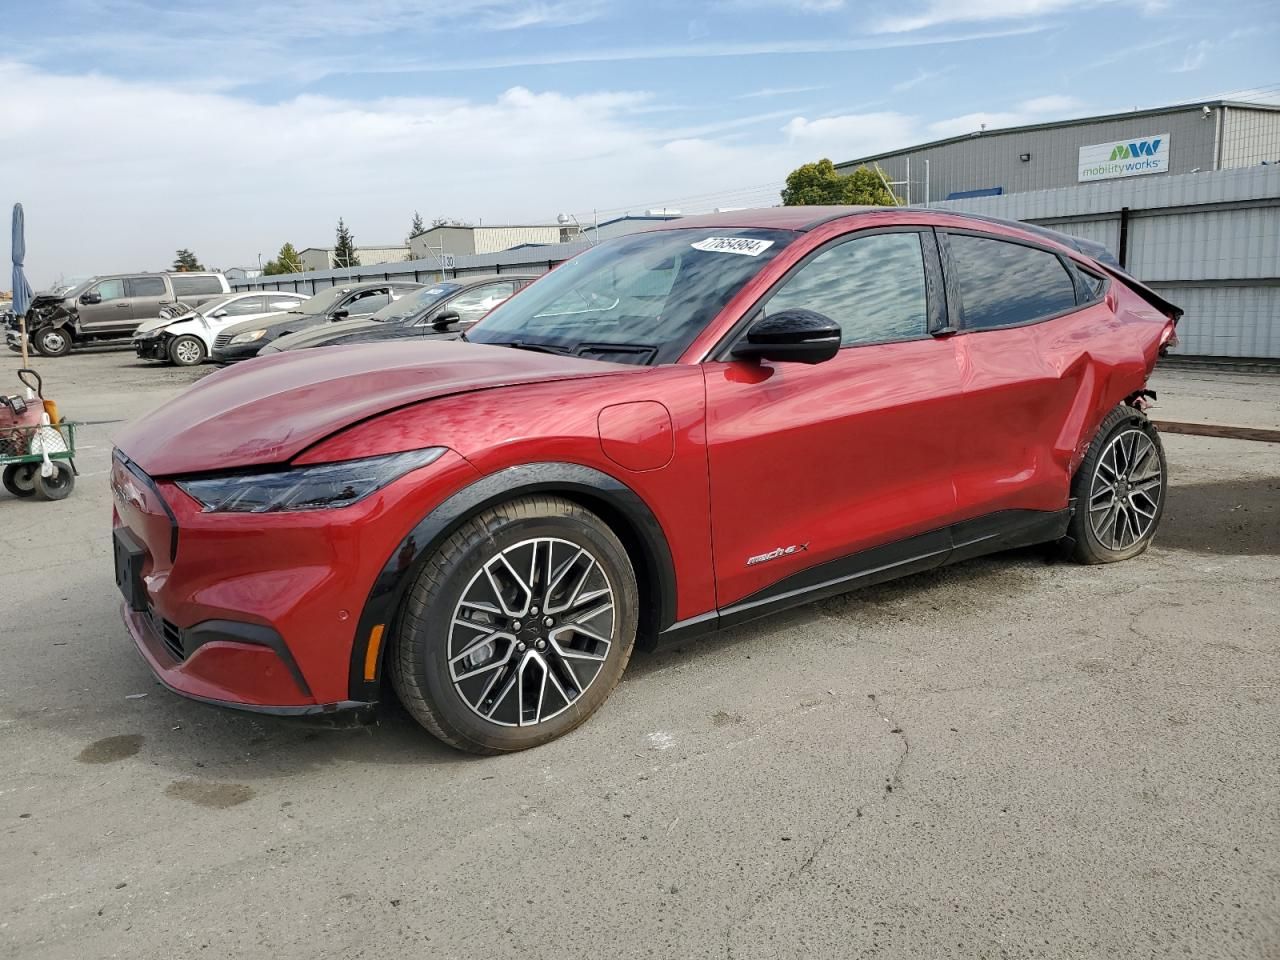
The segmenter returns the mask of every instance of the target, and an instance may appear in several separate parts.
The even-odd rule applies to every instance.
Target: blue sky
[[[798,163],[828,155],[835,160],[974,130],[1236,93],[1273,99],[1280,93],[1280,9],[1272,2],[1013,0],[858,2],[851,0],[456,0],[435,4],[399,0],[221,1],[196,8],[148,0],[6,3],[9,31],[0,44],[0,127],[9,143],[0,160],[0,201],[23,200],[27,206],[31,272],[39,285],[60,275],[164,267],[176,246],[189,246],[211,265],[253,264],[288,240],[300,247],[329,244],[339,215],[366,244],[401,240],[413,212],[495,222],[546,221],[565,210],[582,219],[665,204],[691,211],[774,202],[785,174]]]

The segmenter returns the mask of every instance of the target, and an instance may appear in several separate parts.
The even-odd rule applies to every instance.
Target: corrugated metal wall
[[[1127,219],[1126,268],[1138,278],[1151,283],[1187,311],[1179,331],[1181,354],[1231,357],[1280,358],[1280,166],[1256,166],[1243,169],[1107,181],[1070,188],[938,203],[935,207],[1032,222],[1101,243],[1119,255],[1121,219]]]
[[[1225,111],[1221,153],[1221,165],[1223,169],[1266,163],[1280,163],[1280,112],[1233,107],[1226,107]]]

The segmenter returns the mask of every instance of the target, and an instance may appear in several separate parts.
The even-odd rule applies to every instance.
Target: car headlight
[[[178,481],[177,485],[202,505],[204,512],[258,513],[309,510],[343,507],[355,503],[405,474],[434,462],[447,450],[443,447],[432,447],[412,451],[353,460],[260,473],[234,475]]]
[[[251,331],[247,331],[236,335],[230,340],[230,345],[254,342],[262,338],[267,332],[264,328]]]

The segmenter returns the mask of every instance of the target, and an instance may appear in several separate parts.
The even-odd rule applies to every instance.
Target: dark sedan
[[[320,292],[294,309],[274,317],[241,322],[224,329],[216,338],[211,356],[215,362],[224,363],[247,359],[257,355],[262,348],[276,340],[290,334],[339,321],[368,318],[382,308],[408,294],[422,288],[423,284],[409,281],[369,281],[335,286]]]
[[[315,327],[278,338],[261,350],[263,354],[314,347],[428,336],[452,337],[481,319],[485,314],[536,279],[532,276],[514,275],[482,275],[442,281],[414,292],[388,304],[367,319],[351,319]]]

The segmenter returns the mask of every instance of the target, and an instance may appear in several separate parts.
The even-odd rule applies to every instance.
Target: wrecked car
[[[160,317],[162,311],[181,302],[190,308],[231,292],[223,274],[209,273],[165,273],[95,276],[70,288],[34,297],[26,314],[27,340],[36,352],[47,357],[63,356],[77,345],[127,343],[139,325]],[[20,349],[19,330],[12,328],[7,333],[8,346],[15,350]]]
[[[567,733],[602,706],[638,644],[685,638],[880,581],[1017,546],[1048,542],[1082,564],[1129,560],[1148,548],[1160,525],[1169,477],[1159,435],[1143,412],[1149,373],[1173,339],[1181,310],[1072,238],[1014,224],[918,209],[788,207],[685,218],[592,247],[501,304],[457,341],[387,342],[284,352],[208,378],[120,433],[113,461],[115,572],[134,643],[161,682],[186,697],[258,711],[303,715],[370,706],[394,693],[426,730],[458,749],[488,754],[534,747]]]
[[[211,300],[195,308],[187,309],[181,304],[166,308],[159,317],[140,325],[133,333],[133,345],[139,358],[164,361],[180,366],[190,366],[202,363],[210,356],[217,335],[223,330],[238,323],[272,317],[296,308],[308,298],[300,293],[269,291],[249,291]]]

